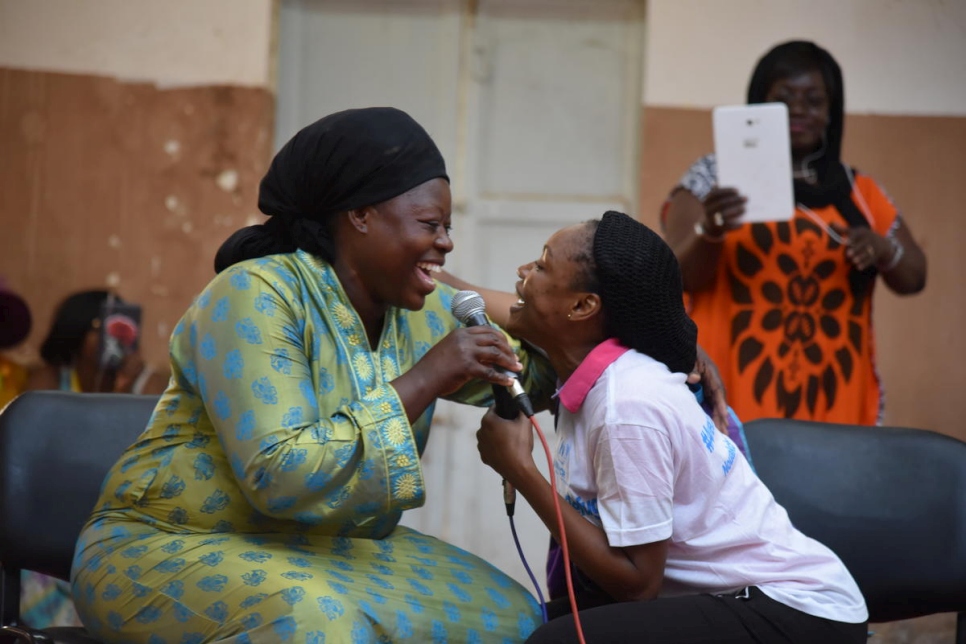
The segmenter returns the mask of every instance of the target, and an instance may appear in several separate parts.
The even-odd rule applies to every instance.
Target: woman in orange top
[[[784,417],[866,425],[882,422],[882,389],[876,366],[871,314],[873,289],[879,275],[890,289],[900,294],[918,293],[925,285],[926,259],[899,212],[875,181],[840,162],[844,115],[844,92],[840,68],[828,52],[811,42],[793,41],[776,46],[759,61],[748,88],[748,103],[782,102],[788,105],[796,210],[791,221],[742,224],[745,198],[732,188],[717,186],[715,158],[709,154],[693,164],[673,191],[662,214],[666,238],[680,261],[692,317],[699,326],[699,341],[722,372],[730,403],[743,420],[765,417]]]

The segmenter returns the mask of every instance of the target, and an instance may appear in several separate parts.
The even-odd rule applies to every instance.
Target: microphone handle
[[[515,419],[519,416],[520,410],[510,393],[505,387],[497,385],[492,385],[495,403],[494,408],[496,413],[502,418],[510,420]],[[508,517],[514,515],[516,491],[504,478],[503,483],[503,494]]]
[[[498,385],[492,385],[495,404],[495,411],[502,419],[512,420],[517,418],[520,412],[519,408],[506,387]]]

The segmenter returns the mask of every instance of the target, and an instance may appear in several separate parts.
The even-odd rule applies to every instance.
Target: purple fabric
[[[734,442],[741,453],[746,459],[754,472],[754,467],[751,456],[748,450],[742,423],[730,406],[728,408],[728,418],[727,433],[730,439]],[[702,408],[710,418],[713,414],[713,408],[711,403],[704,396],[703,391],[700,387],[695,393],[697,399]]]

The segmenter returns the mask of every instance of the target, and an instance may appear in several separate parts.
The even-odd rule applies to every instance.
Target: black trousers
[[[867,623],[851,624],[815,617],[787,606],[768,597],[755,586],[734,596],[702,594],[637,602],[615,603],[589,608],[581,608],[579,614],[583,632],[587,644],[815,644],[865,644],[868,632]],[[537,629],[527,640],[527,644],[569,644],[578,642],[573,618],[569,613],[554,618],[551,609],[558,615],[566,609],[565,600],[554,600],[548,608],[552,620]]]

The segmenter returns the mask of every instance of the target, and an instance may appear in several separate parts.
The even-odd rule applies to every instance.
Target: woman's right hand
[[[492,406],[481,420],[481,426],[476,434],[481,460],[508,481],[515,482],[517,474],[535,467],[532,454],[534,445],[533,432],[530,420],[521,414],[516,419],[508,420],[500,417]]]
[[[710,288],[714,285],[726,232],[739,228],[747,199],[734,188],[713,186],[703,199],[681,185],[671,195],[662,214],[663,235],[680,263],[685,292],[693,294]]]
[[[512,385],[512,377],[498,370],[498,367],[515,372],[522,370],[522,366],[502,332],[492,326],[474,326],[456,328],[439,341],[409,370],[391,382],[403,402],[412,423],[436,398],[454,393],[470,381],[475,379],[505,386]]]
[[[472,326],[455,329],[423,356],[418,365],[440,375],[442,386],[438,395],[447,395],[453,393],[472,379],[484,380],[494,384],[508,386],[512,384],[512,378],[496,368],[517,372],[521,371],[523,367],[503,333],[492,326]]]
[[[739,228],[742,224],[740,218],[745,212],[745,204],[747,199],[734,188],[716,186],[708,193],[703,201],[704,218],[700,223],[706,235],[713,238],[721,237],[729,231]]]

